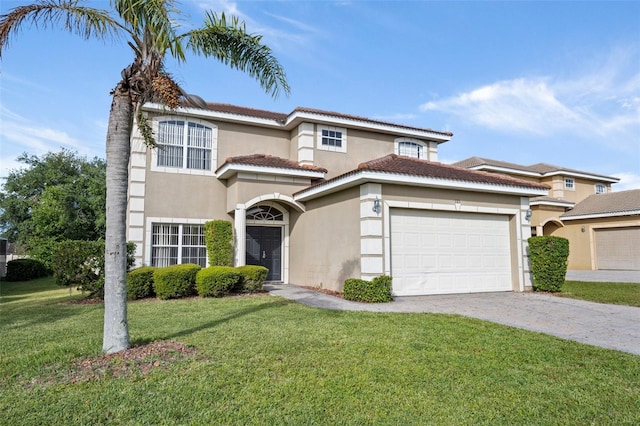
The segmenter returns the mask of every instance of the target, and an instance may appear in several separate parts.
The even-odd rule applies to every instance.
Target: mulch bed
[[[300,286],[300,287],[318,292],[336,297],[340,298],[344,298],[343,297],[342,293],[341,293],[327,289],[319,288],[320,287],[304,286]]]
[[[53,367],[46,367],[44,376],[34,378],[29,381],[28,388],[40,384],[48,385],[52,384],[85,382],[107,378],[118,378],[136,376],[143,376],[157,369],[167,369],[174,362],[194,358],[197,354],[197,349],[175,341],[168,340],[139,345],[118,353],[101,355],[89,358],[74,359],[68,369],[57,370]]]

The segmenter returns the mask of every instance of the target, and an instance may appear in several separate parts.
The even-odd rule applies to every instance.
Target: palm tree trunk
[[[130,136],[132,127],[133,111],[130,95],[125,82],[120,82],[114,91],[112,104],[110,112],[106,146],[106,184],[107,190],[106,203],[105,273],[104,296],[104,320],[103,353],[113,353],[128,349],[130,345],[127,316],[126,283],[126,214],[130,149]]]

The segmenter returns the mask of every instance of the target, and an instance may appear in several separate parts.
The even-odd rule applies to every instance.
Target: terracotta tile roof
[[[534,172],[526,166],[513,163],[489,159],[484,158],[475,156],[451,164],[458,167],[469,168],[483,165],[500,167],[529,172]]]
[[[310,189],[326,185],[359,173],[363,171],[372,171],[387,174],[399,174],[411,177],[426,177],[439,179],[473,183],[481,183],[495,185],[501,185],[521,188],[549,190],[549,186],[493,173],[472,170],[430,161],[390,154],[384,157],[360,164],[357,169],[319,183],[299,192],[303,193]],[[410,178],[406,182],[410,185]]]
[[[376,120],[364,117],[323,110],[304,107],[296,107],[292,112],[288,114],[269,111],[220,103],[207,103],[208,110],[237,115],[251,117],[274,120],[284,124],[288,118],[296,112],[316,114],[334,118],[349,120],[394,127],[401,129],[408,129],[432,133],[450,137],[454,135],[450,132],[446,132],[438,131],[427,128],[423,128]]]
[[[594,194],[588,197],[584,200],[575,205],[575,207],[561,216],[561,218],[569,218],[577,216],[590,215],[624,215],[624,213],[635,214],[640,214],[640,189],[616,192],[612,192],[604,194]]]
[[[496,160],[488,159],[480,157],[471,157],[464,160],[452,164],[459,167],[470,168],[480,166],[491,166],[516,170],[537,174],[540,176],[555,172],[559,173],[563,172],[568,173],[587,175],[604,178],[608,180],[614,179],[619,180],[609,176],[601,175],[569,168],[543,163],[539,163],[527,166],[519,164]]]
[[[547,185],[522,180],[498,174],[472,170],[445,164],[391,154],[381,158],[360,164],[357,170],[367,170],[416,176],[440,178],[444,179],[471,182],[492,184],[535,188],[540,189],[549,189]]]
[[[315,171],[325,173],[327,173],[327,169],[311,165],[301,165],[294,161],[274,156],[262,154],[254,154],[252,155],[230,157],[226,159],[224,164],[217,169],[219,170],[227,164],[237,164],[263,167],[287,169],[311,171]]]
[[[284,123],[288,115],[286,114],[257,109],[221,103],[207,103],[208,110],[214,111],[237,115],[274,120]]]
[[[296,107],[294,111],[311,113],[349,120],[366,122],[376,124],[401,128],[428,132],[438,134],[445,136],[452,137],[454,133],[450,132],[437,131],[429,128],[423,128],[376,120],[360,116],[346,114],[335,112],[303,107]]]

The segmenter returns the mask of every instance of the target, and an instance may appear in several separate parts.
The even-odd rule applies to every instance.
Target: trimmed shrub
[[[52,268],[56,284],[63,286],[75,286],[79,290],[89,293],[90,297],[104,298],[104,278],[105,244],[103,240],[93,241],[69,240],[58,243],[52,259]],[[131,267],[135,262],[134,256],[136,245],[129,241],[126,248],[127,254],[127,268]]]
[[[353,278],[348,279],[344,282],[343,293],[344,299],[358,302],[379,303],[388,302],[393,301],[391,284],[393,279],[389,276],[379,276],[370,281]]]
[[[531,263],[531,268],[533,275],[533,286],[534,290],[538,291],[559,292],[564,283],[567,269],[567,261],[569,253],[569,242],[566,238],[551,236],[536,236],[528,239],[529,247],[529,256]]]
[[[235,291],[239,293],[256,293],[264,291],[263,284],[265,281],[269,271],[266,267],[257,265],[246,265],[235,268],[241,275],[241,279]]]
[[[17,259],[7,262],[6,267],[6,281],[26,281],[42,277],[48,276],[50,273],[44,263],[35,259],[23,258],[25,259]]]
[[[156,268],[149,266],[144,266],[130,271],[127,275],[127,298],[130,300],[135,300],[154,296],[155,295],[153,287],[153,275]]]
[[[234,251],[233,242],[233,230],[231,222],[222,220],[214,220],[205,223],[205,241],[207,249],[208,259],[210,266],[233,266],[233,255]]]
[[[242,277],[240,273],[235,268],[226,266],[214,266],[202,269],[201,268],[196,277],[196,288],[199,295],[203,297],[221,297],[227,295],[235,288],[236,288]]]
[[[179,298],[191,296],[195,293],[195,286],[196,276],[201,267],[195,264],[179,264],[161,268],[156,268],[153,273],[153,289],[157,297],[161,299]]]

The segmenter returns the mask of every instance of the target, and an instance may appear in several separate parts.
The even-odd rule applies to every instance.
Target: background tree
[[[106,165],[104,160],[96,158],[89,160],[72,151],[64,150],[58,152],[50,152],[42,156],[23,154],[16,159],[26,167],[11,170],[0,191],[0,225],[4,231],[3,236],[19,246],[30,255],[42,261],[49,267],[55,243],[65,240],[86,240],[91,241],[103,238],[105,230],[105,202],[106,194],[105,181]]]
[[[247,33],[245,25],[235,17],[228,21],[224,15],[219,16],[212,12],[207,12],[203,26],[181,33],[180,14],[173,0],[112,0],[113,12],[81,5],[79,0],[42,0],[29,5],[17,7],[0,17],[0,56],[12,35],[16,34],[25,22],[31,22],[40,27],[57,25],[85,38],[97,37],[103,39],[116,35],[126,39],[133,52],[133,62],[122,71],[112,94],[113,98],[109,117],[106,145],[107,172],[105,273],[105,307],[103,351],[110,353],[129,348],[126,300],[126,212],[131,131],[135,119],[147,144],[154,147],[153,133],[141,109],[143,104],[150,101],[160,102],[173,110],[185,101],[196,107],[206,108],[206,104],[197,97],[188,95],[173,81],[164,68],[164,58],[168,54],[180,61],[186,61],[186,52],[214,58],[233,68],[246,72],[274,97],[289,90],[284,71],[268,47],[262,44],[260,36]]]

